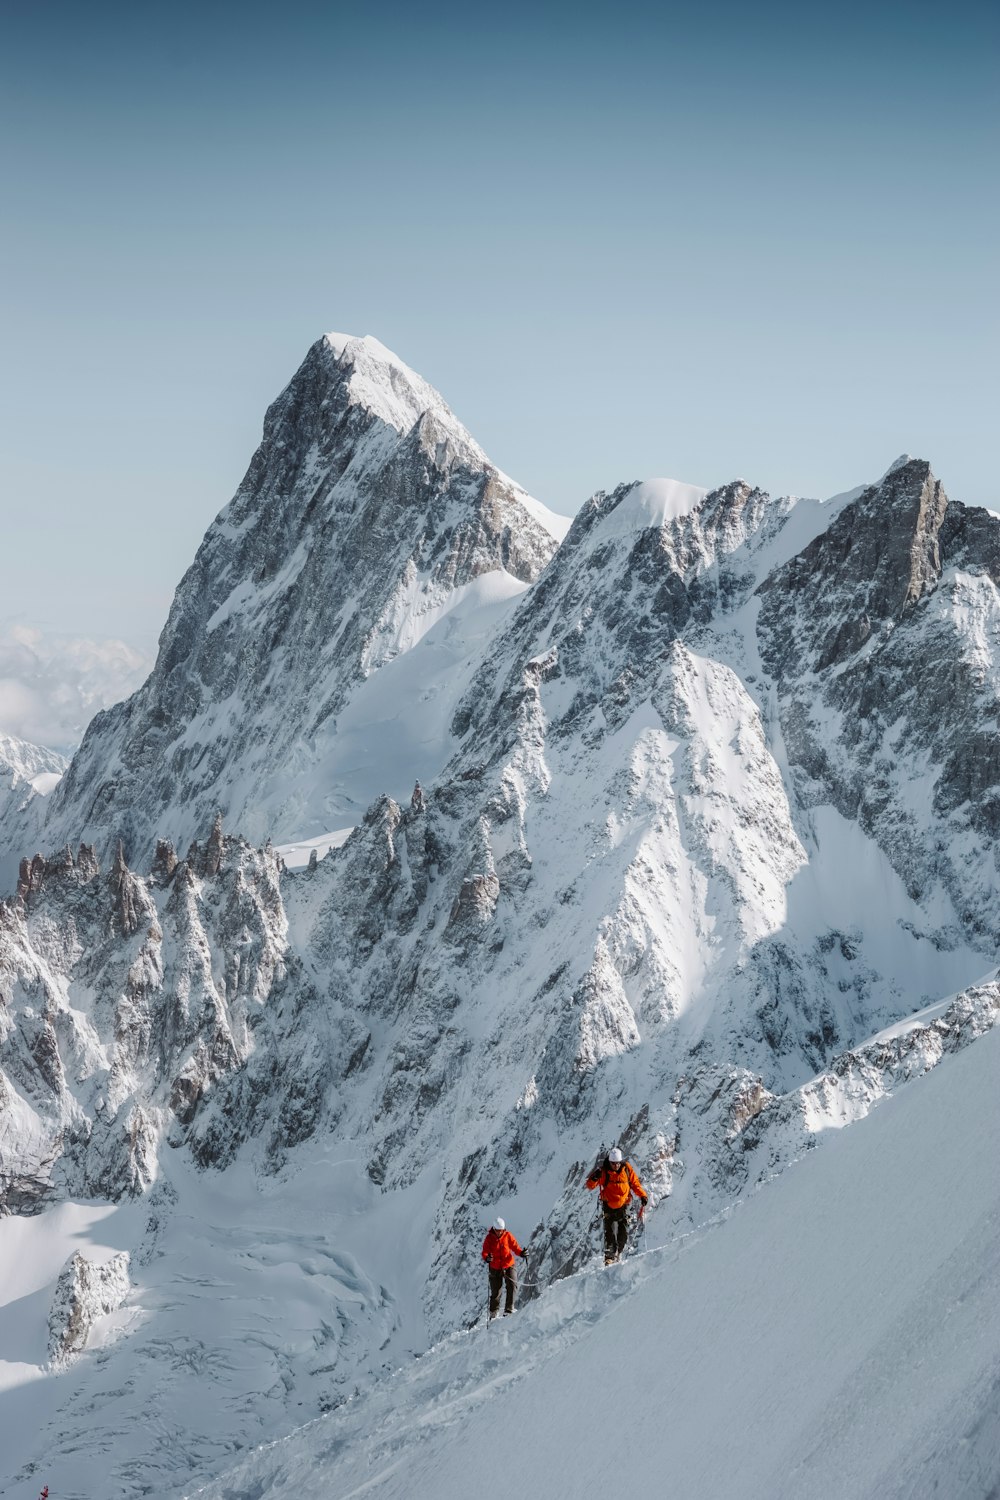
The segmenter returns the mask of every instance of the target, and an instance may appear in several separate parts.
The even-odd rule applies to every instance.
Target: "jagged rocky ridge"
[[[263,1004],[277,1005],[294,957],[288,954],[276,856],[239,847],[239,857],[223,866],[221,822],[200,850],[196,844],[180,863],[167,843],[159,845],[152,875],[142,880],[127,868],[120,845],[110,870],[102,875],[92,846],[24,864],[15,899],[0,906],[0,1052],[5,1113],[0,1182],[10,1207],[22,1210],[55,1189],[69,1196],[113,1198],[143,1192],[157,1179],[157,1154],[191,1123],[206,1090],[247,1061]]]
[[[220,762],[184,812],[199,839],[182,859],[166,842],[136,874],[104,822],[105,847],[29,861],[0,916],[0,1166],[7,1209],[22,1213],[62,1195],[149,1195],[153,1207],[139,1260],[152,1264],[169,1226],[178,1170],[235,1170],[243,1161],[279,1185],[325,1139],[358,1160],[375,1192],[374,1217],[398,1201],[425,1205],[400,1242],[398,1278],[419,1289],[427,1335],[441,1333],[476,1310],[464,1269],[485,1213],[510,1203],[543,1281],[573,1271],[594,1244],[580,1178],[601,1139],[626,1145],[678,1234],[808,1147],[814,1118],[843,1118],[996,1017],[996,981],[970,989],[996,962],[996,799],[998,517],[948,504],[926,464],[907,460],[868,489],[825,506],[772,499],[740,481],[709,493],[657,481],[595,496],[520,602],[502,612],[448,692],[450,760],[430,782],[423,811],[377,798],[344,846],[299,875],[212,820],[227,770]],[[369,1332],[347,1320],[328,1379],[340,1390],[394,1325],[390,1298],[372,1293]],[[191,683],[184,656],[163,673],[179,691],[168,732],[184,746],[230,678]],[[327,685],[377,679],[386,636],[355,628]],[[347,395],[348,466],[383,440],[375,391],[361,415]],[[99,723],[76,759],[52,827],[70,814],[109,725]],[[153,753],[157,719],[140,693],[110,727]],[[871,1035],[958,991],[950,1014],[873,1045]],[[395,614],[373,595],[402,654],[421,589]],[[158,833],[149,808],[171,796],[167,764],[160,792],[143,804],[140,847]],[[129,812],[128,776],[105,780],[114,807]],[[281,714],[257,699],[265,738]],[[358,590],[371,557],[348,553]],[[241,528],[265,524],[249,499]],[[340,375],[345,354],[316,347]],[[242,586],[224,566],[228,600]]]

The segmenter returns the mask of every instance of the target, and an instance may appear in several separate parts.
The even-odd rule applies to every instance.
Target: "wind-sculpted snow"
[[[660,480],[623,486],[586,503],[557,551],[542,510],[493,469],[434,393],[378,344],[334,336],[318,344],[270,414],[246,482],[210,531],[176,598],[152,678],[136,697],[96,722],[57,793],[44,837],[73,842],[56,855],[21,848],[15,892],[0,908],[0,1190],[7,1213],[46,1223],[85,1197],[122,1205],[86,1258],[130,1253],[131,1292],[118,1310],[96,1316],[79,1355],[53,1385],[35,1448],[17,1437],[18,1465],[48,1449],[67,1474],[91,1430],[93,1481],[171,1497],[186,1482],[172,1453],[180,1438],[194,1474],[216,1473],[239,1448],[333,1407],[481,1311],[481,1231],[498,1208],[530,1251],[529,1301],[586,1266],[597,1247],[596,1199],[582,1183],[599,1147],[620,1143],[639,1169],[662,1240],[688,1234],[995,1023],[997,903],[998,518],[949,503],[925,464],[900,461],[880,483],[827,503],[773,499],[741,480],[711,491]],[[329,851],[288,870],[267,835]],[[163,1412],[161,1431],[118,1441],[148,1407]],[[46,1313],[68,1244],[44,1284]]]

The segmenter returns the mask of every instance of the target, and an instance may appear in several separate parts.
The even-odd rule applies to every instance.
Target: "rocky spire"
[[[898,464],[839,513],[828,528],[783,567],[771,574],[760,588],[763,615],[769,639],[765,665],[776,677],[806,668],[821,672],[851,658],[881,628],[896,625],[935,587],[941,574],[940,535],[949,500],[925,461],[909,459]],[[789,602],[812,599],[807,631],[792,627]]]
[[[177,856],[172,843],[168,840],[160,839],[157,843],[151,874],[155,882],[162,887],[170,883],[178,864]]]
[[[137,931],[140,924],[141,906],[137,887],[138,883],[126,863],[123,841],[119,838],[109,881],[109,885],[115,897],[115,913],[122,931],[127,937]]]
[[[203,866],[205,875],[214,875],[218,873],[222,858],[224,841],[222,817],[221,812],[217,812],[215,817],[210,835],[206,846]]]

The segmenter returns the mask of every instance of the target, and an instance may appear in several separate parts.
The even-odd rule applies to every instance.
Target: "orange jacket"
[[[609,1164],[600,1172],[589,1176],[586,1182],[587,1188],[592,1190],[600,1186],[600,1198],[610,1209],[617,1209],[628,1203],[633,1191],[645,1205],[647,1196],[630,1162],[624,1162],[619,1167]]]
[[[482,1258],[488,1262],[492,1270],[505,1270],[513,1265],[515,1255],[522,1255],[522,1248],[509,1230],[499,1232],[491,1227],[485,1238],[482,1250]]]

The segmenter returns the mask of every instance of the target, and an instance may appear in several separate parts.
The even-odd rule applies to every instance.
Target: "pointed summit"
[[[455,426],[459,426],[440,394],[377,339],[369,335],[358,337],[337,333],[330,333],[318,342],[331,352],[346,383],[351,403],[366,409],[402,434],[410,430],[425,412],[435,410],[447,416]]]
[[[942,571],[940,537],[949,499],[925,460],[898,459],[880,480],[839,512],[829,527],[769,579],[761,591],[764,597],[763,616],[770,634],[768,664],[775,675],[802,670],[807,662],[818,672],[854,656],[881,627],[890,628],[935,587]],[[803,617],[793,624],[788,600],[804,601]]]
[[[332,334],[315,341],[291,381],[266,412],[262,441],[234,498],[212,524],[176,593],[152,675],[132,700],[95,720],[47,813],[46,843],[86,837],[107,853],[119,832],[139,860],[151,859],[157,838],[184,849],[220,812],[227,825],[257,841],[311,837],[354,821],[376,794],[407,792],[414,776],[433,777],[448,756],[448,723],[466,671],[462,639],[474,642],[544,569],[568,523],[552,515],[494,467],[435,390],[375,339]],[[365,712],[396,725],[380,767],[341,732],[365,683],[413,650],[440,624],[448,649],[432,663],[437,705],[403,731],[398,698],[420,675],[410,672]]]

